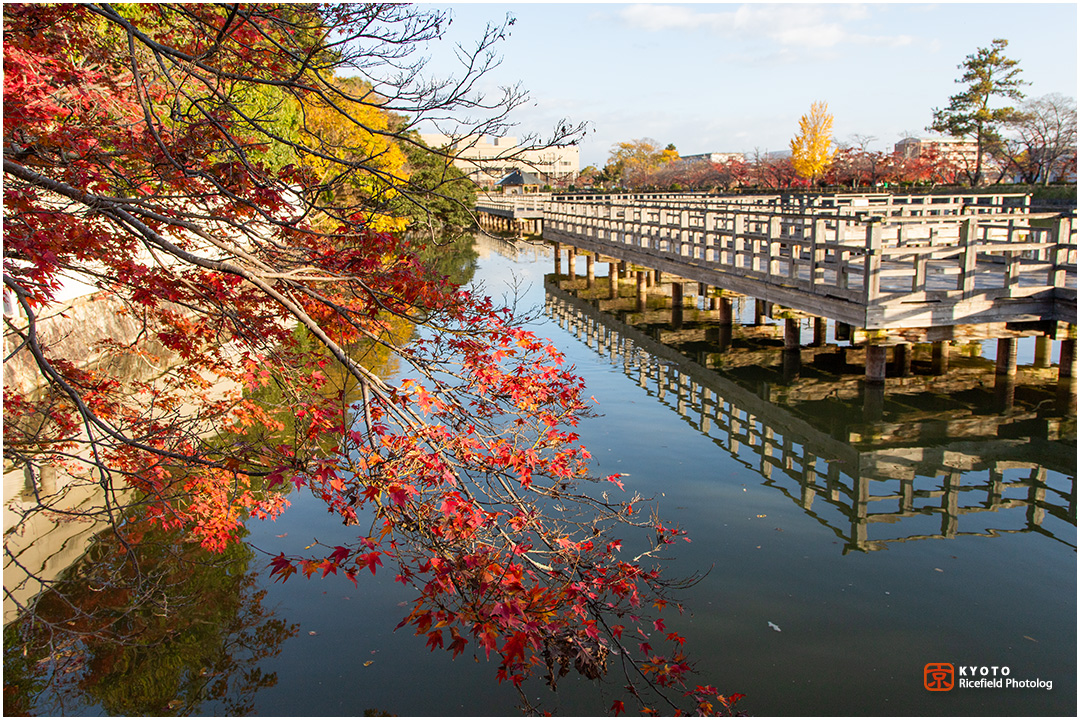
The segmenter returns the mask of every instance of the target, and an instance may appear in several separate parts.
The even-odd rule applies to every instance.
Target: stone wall
[[[38,339],[47,356],[65,359],[81,368],[97,366],[106,356],[100,345],[101,341],[109,339],[125,344],[133,344],[144,330],[142,323],[113,295],[99,291],[38,312],[37,324]],[[21,346],[20,336],[5,324],[4,345],[4,387],[28,394],[45,385],[45,380],[34,358],[27,348]],[[156,375],[168,366],[169,352],[155,342],[142,339],[143,347],[162,360],[152,364],[146,358],[134,355],[119,360],[125,367],[112,370],[143,377]],[[22,330],[26,330],[27,320],[20,314],[6,315],[6,320]],[[109,362],[117,362],[118,358],[112,357]]]

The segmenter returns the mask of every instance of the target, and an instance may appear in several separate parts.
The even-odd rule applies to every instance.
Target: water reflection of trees
[[[68,715],[101,712],[122,715],[240,715],[253,713],[255,692],[278,682],[275,674],[261,672],[260,661],[279,654],[283,641],[295,634],[296,627],[263,606],[264,595],[251,568],[254,554],[245,544],[234,544],[223,555],[212,554],[193,544],[181,542],[178,533],[149,527],[145,522],[129,522],[118,531],[99,534],[85,555],[35,601],[32,613],[24,613],[4,630],[4,714]]]
[[[24,493],[24,513],[5,537],[5,582],[5,596],[20,613],[4,630],[4,714],[78,714],[99,711],[120,715],[247,714],[253,711],[255,692],[276,683],[276,676],[261,672],[260,660],[277,654],[296,628],[264,608],[253,564],[259,560],[248,544],[233,543],[223,555],[214,555],[183,541],[180,535],[138,520],[138,498],[122,498],[105,504],[91,482],[64,476],[60,495],[40,498]],[[305,449],[296,439],[309,434],[304,420],[296,418],[290,398],[283,396],[278,383],[244,395],[259,402],[280,424],[280,428],[249,429],[244,435],[225,434],[205,440],[220,445],[269,440],[256,434],[290,437],[297,449]],[[457,285],[470,282],[478,259],[471,238],[447,239],[425,249],[420,258]],[[361,364],[382,377],[394,374],[397,360],[385,345],[366,340],[348,349]],[[323,391],[339,395],[346,406],[359,398],[354,377],[340,372],[329,378]],[[416,329],[401,318],[388,317],[385,330],[393,344],[404,344]],[[36,558],[67,554],[71,543],[79,544],[70,567],[37,566]],[[109,512],[132,517],[116,531],[96,532]],[[317,455],[332,439],[314,437],[304,451]],[[65,524],[80,527],[80,532],[54,534],[54,527]],[[318,345],[301,339],[300,351],[325,352]],[[73,500],[73,490],[87,491]]]

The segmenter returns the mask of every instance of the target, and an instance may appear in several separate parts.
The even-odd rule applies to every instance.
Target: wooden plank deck
[[[872,330],[989,323],[1076,322],[1076,261],[1075,228],[1071,218],[1026,212],[1026,206],[975,206],[958,202],[913,207],[897,202],[880,213],[861,205],[812,209],[812,213],[777,211],[774,204],[692,204],[676,200],[564,200],[557,197],[545,205],[543,238],[667,272],[687,279]]]

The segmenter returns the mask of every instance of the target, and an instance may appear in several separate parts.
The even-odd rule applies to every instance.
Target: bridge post
[[[773,304],[764,300],[759,299],[755,299],[755,325],[759,325],[763,324],[763,318],[767,317],[771,318],[773,313]]]
[[[671,317],[671,324],[676,329],[681,328],[683,323],[683,293],[684,287],[681,281],[672,282],[671,289],[672,296]]]
[[[649,273],[640,270],[636,272],[637,288],[637,308],[638,312],[642,312],[646,309],[647,295],[647,277]]]
[[[895,372],[896,376],[906,377],[911,375],[912,347],[910,343],[903,343],[893,347],[893,357]]]
[[[866,228],[865,262],[864,279],[864,298],[867,303],[872,302],[878,297],[880,286],[881,252],[882,242],[881,234],[882,230],[880,218],[870,218]]]
[[[996,377],[1006,376],[1007,377],[1015,377],[1017,370],[1016,338],[1009,337],[1007,338],[999,338],[997,344],[997,353],[995,372]]]
[[[823,347],[826,343],[827,320],[823,317],[814,317],[814,326],[813,347]]]
[[[575,254],[575,250],[572,246],[568,248],[568,256],[567,260],[568,268],[568,278],[572,283],[576,278],[576,273],[575,262],[576,258]]]
[[[931,372],[935,375],[945,375],[948,371],[949,365],[950,343],[947,341],[937,341],[932,344],[932,351]]]
[[[1052,255],[1052,266],[1050,272],[1049,283],[1054,287],[1065,287],[1066,267],[1070,248],[1073,247],[1071,240],[1071,220],[1067,218],[1061,218],[1053,226],[1050,240],[1053,244]]]
[[[730,298],[721,295],[721,297],[712,299],[717,301],[719,316],[719,325],[731,327],[733,321],[732,303]]]
[[[975,274],[977,259],[977,247],[975,243],[977,235],[977,223],[971,218],[963,220],[960,231],[961,265],[959,288],[964,298],[970,297],[974,290]]]
[[[561,254],[562,252],[561,243],[556,241],[554,244],[554,272],[557,282],[561,274]]]
[[[826,258],[826,230],[825,219],[816,219],[813,224],[811,238],[811,258],[810,279],[811,289],[815,288],[822,282],[824,275],[824,265]]]
[[[595,273],[594,264],[595,260],[593,252],[586,253],[586,286],[591,289],[593,287],[595,279]]]
[[[800,339],[801,334],[800,321],[795,318],[785,318],[784,351],[798,351],[800,347]]]
[[[1035,337],[1035,348],[1033,365],[1037,368],[1048,368],[1051,366],[1052,340],[1048,335],[1040,335]]]
[[[1010,412],[1014,405],[1017,365],[1017,343],[1016,338],[1008,338],[999,338],[997,344],[994,391],[995,395],[995,404],[1000,412]]]
[[[608,265],[609,289],[609,299],[617,299],[619,292],[619,274],[617,268],[617,263],[611,261]]]
[[[886,374],[887,358],[886,347],[882,345],[872,344],[867,344],[865,347],[866,352],[865,369],[865,383],[875,385],[884,385]]]
[[[1068,337],[1062,338],[1060,346],[1058,384],[1058,395],[1063,404],[1074,413],[1076,409],[1077,383],[1076,339],[1076,326],[1072,324],[1069,328]]]

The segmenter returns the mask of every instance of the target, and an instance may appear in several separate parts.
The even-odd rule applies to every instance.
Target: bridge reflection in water
[[[633,303],[617,303],[600,283],[547,274],[545,311],[562,327],[607,360],[737,460],[759,472],[765,485],[781,492],[844,541],[844,552],[881,550],[896,542],[1022,532],[1043,534],[1075,549],[1074,545],[1054,535],[1047,515],[1076,526],[1076,418],[1071,399],[1060,395],[1055,368],[1023,367],[1005,402],[995,381],[994,362],[976,356],[954,357],[946,373],[890,379],[882,404],[868,411],[861,385],[860,348],[833,342],[793,353],[783,350],[783,325],[720,325],[714,311],[686,309],[677,325],[670,322],[671,310],[637,311]],[[922,353],[932,363],[930,348],[915,348],[916,369]]]

